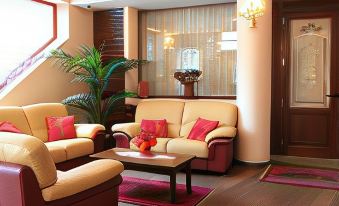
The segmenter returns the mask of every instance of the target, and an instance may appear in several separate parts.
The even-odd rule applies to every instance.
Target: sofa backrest
[[[66,107],[63,104],[59,103],[39,103],[41,104],[37,104],[25,106],[22,107],[27,119],[31,129],[32,133],[32,135],[38,138],[44,142],[48,142],[48,135],[46,123],[45,118],[49,116],[67,116],[68,114]]]
[[[192,128],[199,117],[205,119],[219,121],[219,126],[223,125],[224,126],[230,126],[235,127],[237,123],[237,107],[236,105],[224,102],[212,101],[206,101],[200,100],[198,101],[187,101],[185,104],[182,120],[182,123],[180,132],[180,136],[187,137]]]
[[[0,132],[0,161],[7,162],[24,165],[30,167],[33,171],[36,177],[38,182],[41,189],[52,185],[56,182],[57,178],[57,174],[55,165],[51,156],[47,148],[44,143],[40,140],[34,137],[24,134],[20,134],[5,132]]]
[[[168,124],[168,137],[179,137],[179,135],[181,124],[182,117],[184,106],[185,103],[183,101],[159,100],[146,100],[148,101],[143,101],[138,104],[136,111],[135,122],[139,123],[144,119],[158,120],[162,119],[166,119]]]
[[[32,135],[32,133],[28,122],[24,112],[22,108],[21,107],[13,106],[4,106],[0,107],[0,121],[7,121],[11,123],[16,126],[19,130],[26,134],[31,135]]]

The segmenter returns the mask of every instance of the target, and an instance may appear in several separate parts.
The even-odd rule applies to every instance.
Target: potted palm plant
[[[83,82],[89,86],[89,93],[81,93],[68,97],[62,101],[63,104],[80,109],[86,113],[91,123],[98,123],[103,125],[107,125],[107,121],[112,112],[117,109],[116,104],[118,101],[127,97],[133,97],[137,95],[132,92],[123,91],[104,99],[102,97],[104,92],[108,85],[110,76],[115,72],[124,72],[128,70],[136,68],[140,64],[144,63],[146,61],[132,59],[132,60],[124,58],[113,58],[107,63],[103,64],[101,50],[96,49],[95,47],[81,46],[79,54],[71,55],[60,49],[51,51],[50,59],[51,58],[55,59],[55,61],[64,72],[74,74],[74,78],[71,82]]]

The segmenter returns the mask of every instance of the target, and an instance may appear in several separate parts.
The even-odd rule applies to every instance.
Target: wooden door
[[[336,80],[335,76],[336,70],[336,46],[332,43],[337,41],[335,22],[335,18],[330,14],[290,14],[285,17],[285,29],[284,38],[286,47],[286,58],[285,62],[287,75],[285,81],[285,97],[283,101],[286,103],[284,109],[284,144],[286,155],[292,155],[312,157],[335,158],[336,154],[336,109],[335,99],[327,96],[333,94],[335,91]]]
[[[339,91],[338,44],[339,42],[338,11],[325,11],[317,12],[304,10],[293,13],[291,8],[289,12],[281,12],[275,17],[277,23],[281,23],[280,26],[273,26],[273,32],[279,32],[274,39],[273,49],[280,51],[273,51],[272,90],[272,113],[271,154],[284,154],[294,156],[299,156],[325,158],[339,158],[339,101],[338,97]]]

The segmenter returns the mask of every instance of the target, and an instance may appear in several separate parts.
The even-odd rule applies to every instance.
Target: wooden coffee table
[[[176,200],[176,175],[180,170],[185,169],[186,173],[186,189],[188,194],[192,194],[191,183],[191,162],[195,157],[194,155],[176,154],[171,153],[143,152],[134,151],[129,149],[121,148],[114,148],[89,156],[94,158],[109,159],[113,159],[122,162],[126,170],[132,170],[141,171],[159,174],[170,175],[170,185],[171,201],[173,204]]]

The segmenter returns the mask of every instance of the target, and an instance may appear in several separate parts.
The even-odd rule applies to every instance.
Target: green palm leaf
[[[127,92],[123,92],[103,100],[102,99],[102,94],[107,88],[109,80],[113,73],[122,72],[135,68],[139,65],[146,63],[146,61],[140,60],[129,60],[125,58],[112,58],[106,65],[102,61],[101,50],[83,45],[80,48],[78,54],[72,55],[67,53],[61,49],[53,50],[49,57],[54,59],[56,64],[58,64],[60,69],[67,73],[71,73],[75,76],[71,82],[81,82],[87,84],[89,88],[90,93],[83,93],[71,96],[65,99],[62,103],[82,110],[88,115],[91,122],[105,124],[109,116],[118,108],[117,103],[118,101],[127,97],[131,97],[136,96],[135,93]]]
[[[96,110],[95,103],[95,97],[91,94],[86,93],[83,93],[79,94],[68,97],[62,101],[62,103],[73,107],[78,108],[86,112],[92,122],[96,122],[96,121],[98,118],[96,114],[97,111],[94,110]]]

